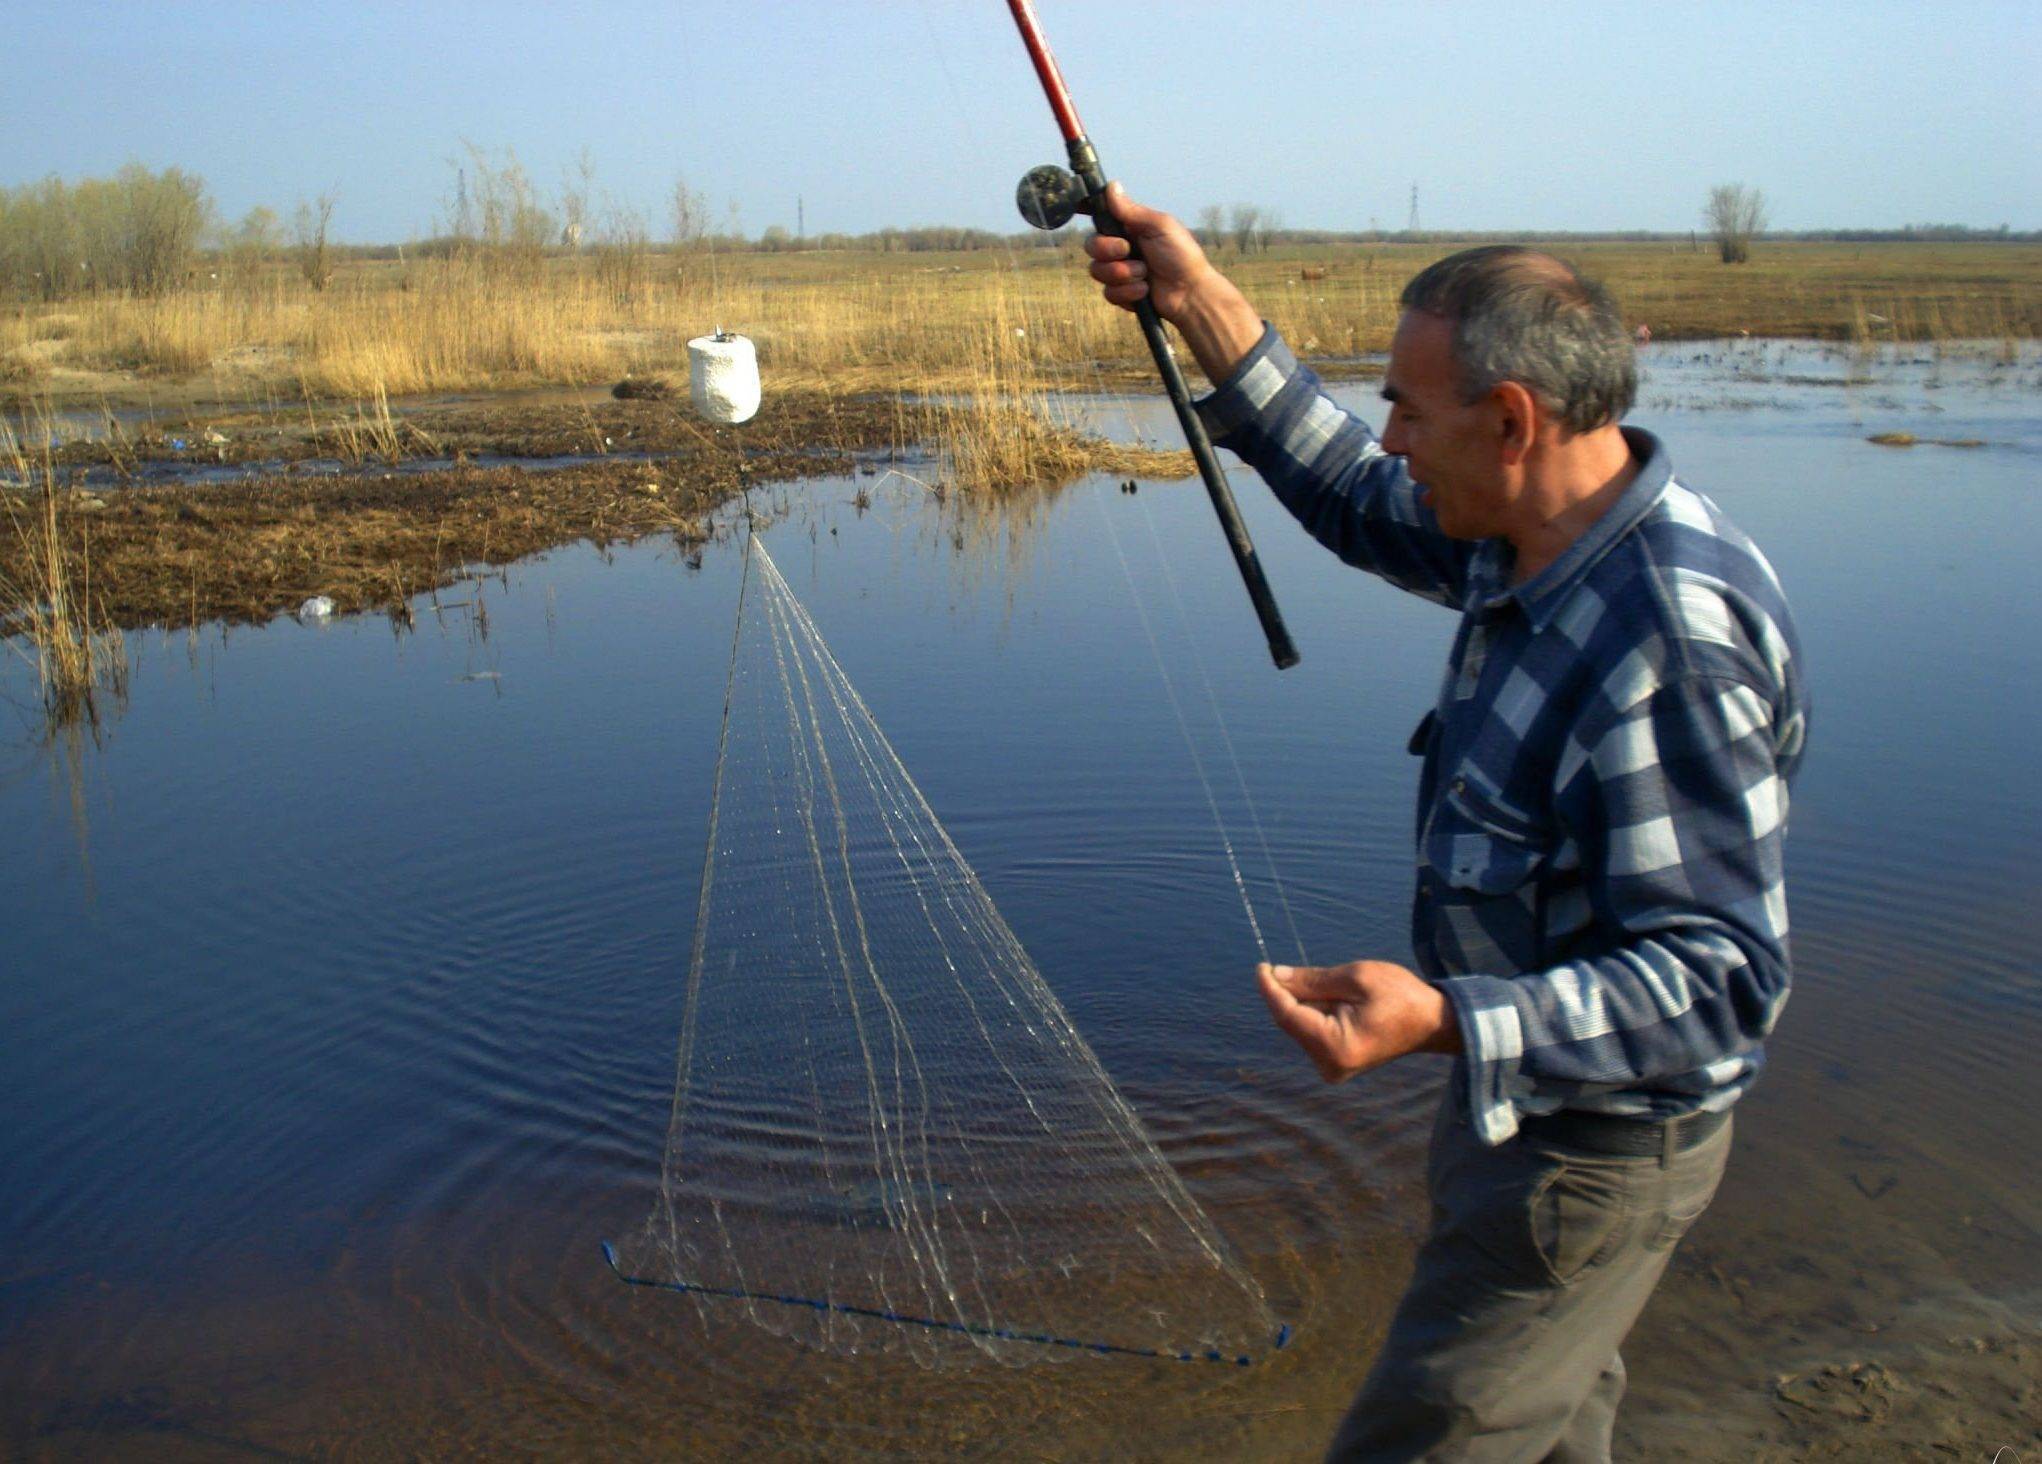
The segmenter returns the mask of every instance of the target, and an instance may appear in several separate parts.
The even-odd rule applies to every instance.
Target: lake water
[[[441,596],[402,637],[382,619],[132,638],[133,694],[101,746],[67,758],[20,716],[0,776],[0,1346],[0,1453],[200,1457],[486,1453],[1296,1457],[1324,1440],[1380,1336],[1424,1215],[1418,1157],[1444,1065],[1427,1059],[1328,1090],[1269,1024],[1250,980],[1256,949],[1142,619],[1153,625],[1278,957],[1407,956],[1413,725],[1432,698],[1454,618],[1338,565],[1237,469],[1236,485],[1304,663],[1275,673],[1197,485],[1104,482],[967,511],[902,478],[826,481],[775,492],[767,543],[926,796],[1112,1076],[1297,1336],[1275,1360],[1245,1371],[1120,1359],[1023,1369],[822,1356],[613,1279],[597,1245],[640,1224],[658,1181],[740,558],[732,538],[690,562],[668,545],[567,549]],[[1775,1422],[1772,1378],[1822,1363],[2027,1330],[2042,1310],[2042,873],[2042,593],[2042,361],[1885,356],[1871,366],[1806,346],[1655,347],[1636,421],[1666,438],[1682,478],[1713,496],[1768,551],[1797,609],[1817,710],[1788,847],[1797,990],[1740,1124],[1729,1180],[1633,1338],[1625,1440],[1641,1452],[1748,1458]],[[1097,403],[1102,428],[1166,436],[1152,403]],[[1266,861],[1217,736],[1218,704],[1269,848]],[[1864,440],[1886,429],[1988,445],[1891,449]],[[27,668],[9,654],[0,681],[9,709],[31,703]]]

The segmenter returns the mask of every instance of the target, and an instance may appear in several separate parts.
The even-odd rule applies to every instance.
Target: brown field
[[[280,266],[148,298],[100,295],[51,305],[0,305],[0,399],[155,402],[360,399],[536,385],[591,385],[678,366],[687,338],[723,324],[757,340],[770,388],[996,393],[1138,381],[1148,370],[1137,332],[1092,294],[1073,241],[1058,249],[956,253],[646,254],[624,261],[556,256],[516,270],[471,260],[349,261],[320,293]],[[2042,245],[2011,243],[1762,243],[1750,264],[1731,267],[1683,242],[1558,245],[1612,285],[1629,316],[1662,340],[1733,335],[1818,337],[1859,342],[2024,338],[2042,334]],[[1220,259],[1301,352],[1336,371],[1387,345],[1400,285],[1454,243],[1434,244],[1335,245]]]

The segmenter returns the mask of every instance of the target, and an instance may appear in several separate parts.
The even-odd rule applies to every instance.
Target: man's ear
[[[1540,413],[1537,401],[1525,387],[1515,381],[1504,381],[1493,389],[1492,398],[1498,409],[1498,425],[1504,466],[1519,467],[1530,452],[1538,430]]]

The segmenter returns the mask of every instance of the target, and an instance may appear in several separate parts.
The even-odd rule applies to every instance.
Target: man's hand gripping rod
[[[1099,233],[1124,238],[1126,234],[1102,201],[1108,183],[1095,150],[1087,138],[1029,0],[1007,1],[1067,145],[1070,171],[1050,164],[1031,170],[1017,187],[1017,204],[1030,225],[1047,230],[1060,228],[1079,212],[1090,214]],[[1279,670],[1297,664],[1299,657],[1276,605],[1253,544],[1202,421],[1197,416],[1175,354],[1151,300],[1138,300],[1135,311],[1153,358],[1217,514]],[[1139,246],[1130,240],[1131,258],[1140,259]]]

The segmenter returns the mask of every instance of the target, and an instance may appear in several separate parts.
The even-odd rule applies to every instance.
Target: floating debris
[[[1985,439],[1975,438],[1942,439],[1936,438],[1921,438],[1903,430],[1872,435],[1868,440],[1873,444],[1890,447],[1905,448],[1922,445],[1956,448],[1981,448],[1989,445]]]

